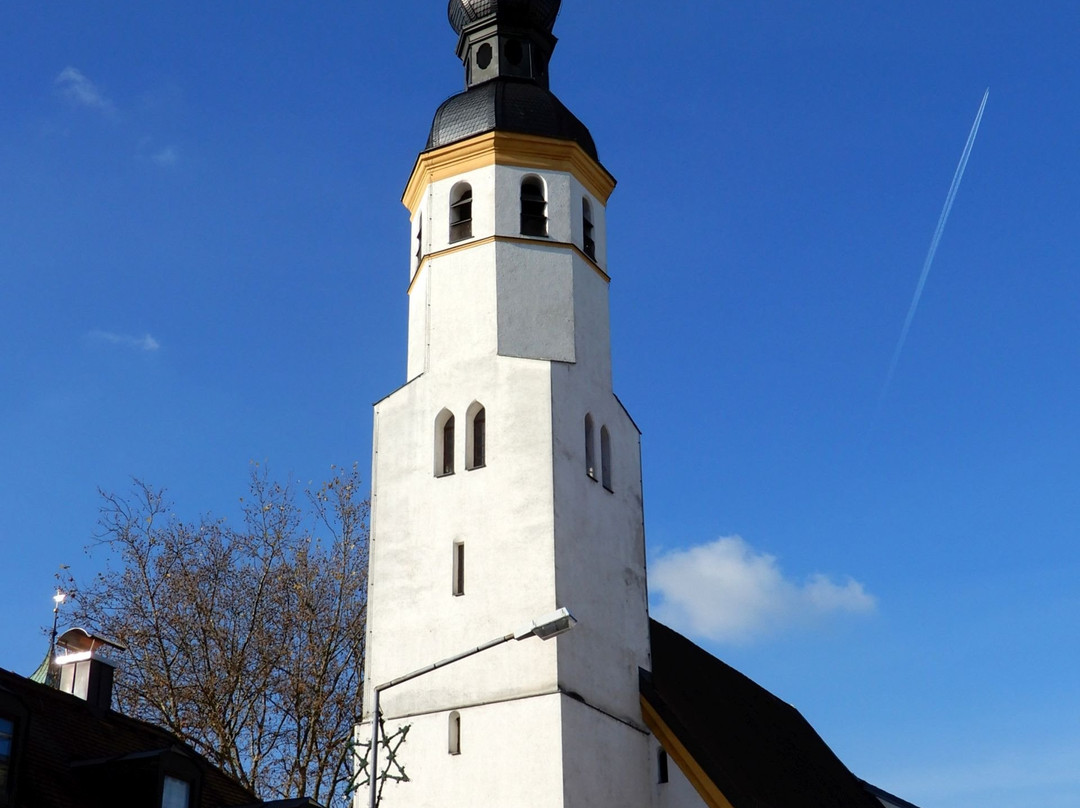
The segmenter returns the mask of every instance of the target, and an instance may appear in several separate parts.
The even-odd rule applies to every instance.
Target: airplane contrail
[[[969,134],[956,170],[926,256],[920,277],[889,366],[888,372],[879,397],[878,410],[879,412],[889,389],[933,262],[934,258],[968,162],[980,125],[989,95],[989,87],[984,94],[972,127]]]

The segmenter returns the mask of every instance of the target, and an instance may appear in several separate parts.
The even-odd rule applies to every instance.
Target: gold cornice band
[[[425,265],[432,259],[448,255],[468,249],[498,242],[521,244],[545,247],[553,247],[571,251],[580,256],[592,270],[606,282],[610,284],[610,276],[602,269],[575,244],[564,242],[557,242],[545,239],[510,236],[490,236],[484,238],[457,244],[442,250],[425,255],[416,271],[413,275],[407,291],[411,294],[416,281]]]
[[[646,698],[643,694],[640,699],[644,721],[668,755],[679,767],[709,808],[734,808],[711,779],[694,759]]]
[[[571,172],[601,203],[606,204],[617,181],[575,142],[530,135],[494,131],[437,149],[421,153],[418,157],[402,198],[403,204],[414,214],[423,196],[424,189],[434,182],[490,165],[500,165]]]

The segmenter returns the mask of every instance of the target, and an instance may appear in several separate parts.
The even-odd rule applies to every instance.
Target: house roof
[[[661,744],[710,805],[736,808],[881,808],[881,803],[864,788],[796,709],[666,626],[651,619],[652,672],[641,671],[641,690],[645,719]]]
[[[113,711],[96,709],[81,699],[0,668],[0,710],[19,713],[13,764],[17,779],[14,808],[83,808],[107,797],[119,784],[109,780],[113,768],[136,764],[140,760],[165,756],[178,757],[201,772],[201,805],[210,808],[258,803],[255,795],[215,767],[195,751],[164,729]],[[104,794],[89,794],[96,778],[105,778]]]

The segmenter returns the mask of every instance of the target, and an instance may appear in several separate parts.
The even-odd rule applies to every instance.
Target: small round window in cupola
[[[492,62],[493,54],[493,49],[489,43],[484,43],[477,49],[476,58],[476,65],[482,70],[488,68]]]

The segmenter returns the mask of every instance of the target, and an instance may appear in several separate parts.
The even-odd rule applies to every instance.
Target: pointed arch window
[[[471,470],[484,467],[486,463],[486,408],[478,402],[473,402],[468,411],[467,416],[468,429],[466,443],[466,468]]]
[[[586,414],[584,421],[585,463],[586,474],[595,481],[596,479],[595,447],[594,424],[591,414]]]
[[[610,434],[606,426],[602,426],[600,434],[601,452],[601,473],[602,483],[605,489],[612,492],[612,462]]]
[[[583,245],[583,250],[590,259],[596,260],[595,230],[593,221],[591,204],[587,198],[582,198]]]
[[[435,421],[435,432],[434,473],[438,477],[454,474],[454,462],[455,420],[453,415],[449,410],[445,409],[440,412]]]
[[[521,234],[527,236],[546,237],[548,233],[547,202],[545,189],[543,181],[537,176],[531,175],[524,178],[521,185],[521,209],[520,224]]]
[[[448,753],[451,755],[457,755],[461,754],[461,718],[459,712],[454,711],[449,714],[448,723]]]
[[[472,225],[472,210],[473,194],[471,186],[467,183],[462,182],[457,184],[452,188],[450,198],[450,220],[449,239],[451,243],[470,238],[473,234]]]

